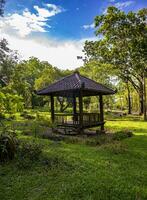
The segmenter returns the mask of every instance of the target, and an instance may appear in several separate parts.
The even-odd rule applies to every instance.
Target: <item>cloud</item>
[[[54,16],[59,13],[63,12],[63,9],[53,4],[46,4],[44,8],[42,8],[38,7],[40,6],[34,5],[34,9],[36,12],[37,13],[32,13],[27,9],[25,9],[22,13],[22,14],[17,13],[9,14],[9,15],[5,17],[0,19],[0,28],[2,32],[8,31],[12,30],[12,32],[16,32],[19,36],[24,37],[25,37],[28,35],[33,32],[46,32],[46,27],[51,28],[51,27],[47,22],[50,17]]]
[[[13,36],[9,34],[2,34],[0,39],[3,37],[7,39],[9,43],[10,48],[16,50],[18,50],[19,54],[22,55],[21,59],[27,59],[32,56],[34,56],[38,58],[43,61],[47,61],[53,65],[58,67],[62,69],[74,69],[83,65],[83,61],[81,60],[77,60],[77,56],[84,56],[83,52],[82,52],[85,39],[76,41],[72,40],[66,41],[60,41],[52,38],[36,37],[24,38]]]
[[[115,0],[110,0],[108,1],[113,4],[110,5],[114,6],[119,9],[122,10],[131,5],[135,2],[134,1],[130,1],[120,2],[115,3]],[[107,7],[103,12],[103,14],[106,14],[107,12]]]
[[[117,8],[122,10],[123,9],[129,6],[135,2],[133,1],[127,1],[125,2],[118,2],[114,4],[115,8],[116,6]]]
[[[91,24],[83,25],[83,27],[85,30],[89,29],[93,29],[95,27],[94,23]]]

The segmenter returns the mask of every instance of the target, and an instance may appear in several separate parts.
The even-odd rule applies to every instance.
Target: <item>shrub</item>
[[[6,119],[5,115],[2,113],[0,113],[0,120],[2,120]]]
[[[17,165],[19,168],[23,168],[24,169],[30,167],[33,161],[37,161],[39,159],[42,152],[42,147],[41,145],[34,142],[25,143],[27,142],[22,142],[19,146],[17,154],[18,161],[17,159]]]
[[[108,143],[109,143],[113,140],[112,139],[108,134],[102,134],[104,135],[100,135],[96,137],[88,139],[87,141],[86,139],[86,144],[92,146],[102,145]]]
[[[120,131],[115,133],[113,136],[113,140],[115,140],[119,141],[123,139],[128,138],[133,136],[133,133],[129,130],[123,130],[125,131]]]
[[[103,148],[107,150],[111,153],[116,154],[120,154],[128,152],[127,151],[127,146],[126,145],[119,142],[113,142],[115,143],[107,144],[103,147]]]
[[[21,117],[25,117],[27,115],[27,111],[23,111],[20,115]]]
[[[67,136],[63,138],[64,142],[67,143],[76,144],[80,144],[85,142],[85,138],[82,138],[74,136]]]
[[[13,133],[9,134],[11,133],[3,133],[5,134],[1,134],[0,137],[0,161],[3,162],[8,160],[12,160],[14,158],[17,148],[18,141],[15,134]]]
[[[22,112],[20,116],[26,118],[24,119],[29,119],[27,120],[31,119],[35,119],[35,116],[34,116],[30,114],[29,115],[27,111],[24,111],[23,114]]]
[[[25,119],[31,120],[29,119],[35,119],[35,116],[33,116],[28,114],[25,116]]]
[[[41,138],[45,139],[49,139],[55,141],[62,141],[64,136],[60,135],[58,135],[54,134],[49,131],[46,131],[41,134],[40,135]]]
[[[1,90],[4,90],[0,92],[0,98],[1,110],[3,110],[3,111],[8,113],[12,113],[20,111],[22,111],[24,107],[23,98],[21,96],[14,94],[9,93],[8,89],[9,91],[9,89],[10,88],[6,87]]]
[[[15,120],[16,118],[16,116],[11,114],[9,118],[11,120]]]

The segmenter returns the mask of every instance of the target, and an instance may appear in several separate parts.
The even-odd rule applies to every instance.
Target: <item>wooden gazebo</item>
[[[51,102],[51,119],[54,124],[55,122],[57,126],[67,128],[71,127],[77,129],[77,131],[80,131],[86,128],[88,128],[96,126],[101,126],[101,131],[104,131],[104,121],[103,100],[103,95],[111,95],[115,93],[115,91],[107,87],[88,78],[79,74],[79,72],[76,72],[71,75],[67,76],[56,82],[52,84],[51,84],[46,88],[40,90],[36,92],[38,96],[39,95],[45,95],[50,96]],[[70,114],[60,114],[53,112],[55,111],[54,106],[54,97],[63,97],[72,98],[73,112]],[[87,97],[85,96],[99,96],[99,102],[100,110],[99,108],[100,113],[97,112],[93,113],[84,113],[83,110],[83,97]],[[77,100],[78,98],[79,106],[79,112],[77,112]]]

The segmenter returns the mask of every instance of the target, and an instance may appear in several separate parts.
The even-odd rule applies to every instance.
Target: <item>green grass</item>
[[[130,118],[124,117],[126,118],[117,119],[113,121],[108,121],[106,124],[106,128],[112,130],[117,130],[128,129],[134,132],[135,136],[124,140],[115,144],[110,144],[93,147],[83,144],[67,144],[63,142],[54,142],[44,139],[36,139],[34,140],[44,146],[43,151],[45,157],[41,160],[53,157],[60,157],[60,164],[51,168],[47,165],[41,162],[37,161],[30,168],[25,170],[21,170],[17,168],[15,161],[10,162],[0,166],[0,199],[3,200],[68,200],[111,200],[138,200],[147,199],[147,122],[144,122],[139,119]],[[35,139],[32,136],[27,136],[19,135],[20,138],[27,141]]]

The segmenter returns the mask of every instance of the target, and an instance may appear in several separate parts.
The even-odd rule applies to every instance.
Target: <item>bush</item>
[[[126,145],[119,142],[113,142],[115,143],[108,144],[103,147],[103,148],[107,150],[111,153],[116,154],[120,154],[128,152],[127,151],[127,146]]]
[[[125,131],[120,131],[115,133],[113,136],[113,140],[115,140],[119,141],[123,139],[128,138],[133,136],[133,133],[129,130],[123,130]]]
[[[85,142],[85,138],[82,138],[74,136],[67,136],[63,138],[64,142],[66,143],[77,144],[81,144]]]
[[[0,137],[0,162],[3,162],[8,160],[12,160],[14,157],[16,153],[18,141],[15,134],[13,133],[9,134],[11,133],[7,134],[9,133],[3,133],[5,134],[1,134]]]
[[[33,161],[37,161],[39,159],[42,152],[42,147],[41,145],[34,142],[28,142],[30,143],[22,142],[19,146],[17,154],[18,161],[17,159],[17,164],[19,168],[26,168],[30,167]]]
[[[0,120],[2,120],[6,119],[5,115],[2,113],[0,113]]]
[[[15,120],[16,118],[16,116],[11,114],[9,118],[11,120]]]
[[[9,93],[8,89],[9,90],[8,86],[7,88],[6,86],[5,89],[4,87],[0,93],[0,100],[1,110],[10,114],[15,112],[19,112],[23,110],[24,108],[23,98],[21,96],[14,94]]]
[[[29,115],[27,111],[25,111],[19,115],[22,117],[24,117],[24,118],[29,120],[30,119],[35,119],[35,116],[34,116],[30,114]]]
[[[86,144],[92,146],[102,145],[108,143],[110,143],[112,140],[113,139],[109,136],[111,135],[105,134],[101,135],[100,135],[96,137],[88,139],[87,141],[86,139]]]

